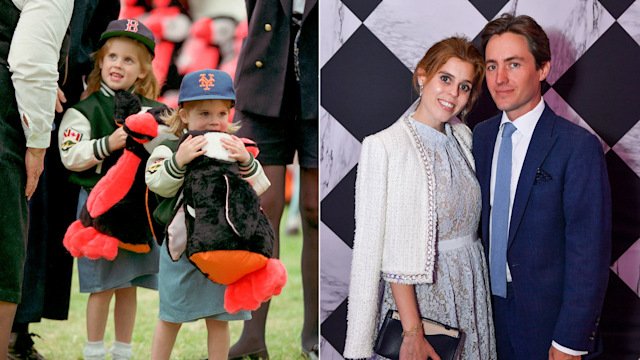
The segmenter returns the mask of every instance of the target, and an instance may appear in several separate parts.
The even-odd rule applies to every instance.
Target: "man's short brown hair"
[[[536,69],[540,69],[545,63],[550,61],[551,55],[549,40],[545,32],[535,20],[529,16],[525,15],[514,16],[508,13],[504,13],[498,18],[493,20],[487,24],[481,32],[482,49],[485,53],[487,44],[491,37],[495,35],[499,35],[508,32],[524,36],[527,40],[529,49],[535,60],[536,64]]]

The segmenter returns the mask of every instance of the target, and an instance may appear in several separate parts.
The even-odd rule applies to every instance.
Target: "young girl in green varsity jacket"
[[[91,190],[116,162],[122,153],[125,146],[127,135],[114,121],[114,93],[119,90],[131,91],[139,98],[142,111],[163,105],[155,100],[159,90],[159,84],[153,72],[151,63],[154,55],[154,40],[152,32],[144,25],[133,19],[113,20],[100,38],[100,48],[95,55],[95,66],[87,81],[88,97],[71,108],[64,115],[59,132],[61,160],[66,167],[74,172],[69,179],[82,187],[79,198],[78,209],[82,208]],[[80,292],[90,293],[87,308],[87,342],[83,352],[85,359],[103,359],[108,352],[104,344],[104,337],[110,302],[115,293],[116,300],[114,313],[115,341],[111,350],[113,359],[128,359],[132,356],[131,343],[136,311],[136,287],[142,287],[157,290],[158,256],[158,247],[153,245],[148,253],[137,253],[121,249],[113,261],[102,259],[92,260],[85,257],[78,258]]]

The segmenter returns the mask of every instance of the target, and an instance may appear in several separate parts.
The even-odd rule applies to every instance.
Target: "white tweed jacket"
[[[357,172],[355,214],[356,226],[352,260],[347,319],[347,331],[344,357],[349,358],[364,358],[372,356],[378,314],[379,284],[381,279],[390,282],[410,284],[433,283],[437,241],[436,234],[435,183],[432,154],[424,148],[410,117],[406,116],[386,129],[364,139]],[[453,134],[470,166],[474,164],[471,151],[472,131],[463,123],[450,123]]]

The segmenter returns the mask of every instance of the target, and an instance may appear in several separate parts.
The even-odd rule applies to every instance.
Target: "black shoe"
[[[266,348],[264,348],[252,353],[248,353],[233,357],[229,357],[229,360],[269,360],[269,357],[268,352]]]
[[[304,359],[313,360],[318,360],[319,358],[319,349],[318,344],[315,344],[310,350],[302,349],[302,356]]]
[[[43,356],[33,347],[34,343],[31,336],[41,337],[39,335],[31,333],[15,333],[11,332],[7,356],[8,360],[46,360],[44,356]]]

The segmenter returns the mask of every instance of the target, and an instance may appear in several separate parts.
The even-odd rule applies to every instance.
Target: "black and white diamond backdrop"
[[[613,211],[613,248],[609,286],[601,322],[604,353],[599,359],[639,359],[640,350],[640,89],[640,0],[322,0],[320,4],[321,18],[320,60],[321,64],[321,308],[322,360],[342,359],[346,326],[346,304],[354,226],[354,186],[362,138],[385,128],[401,116],[417,98],[410,86],[413,68],[427,48],[444,37],[459,33],[478,41],[478,35],[486,22],[505,12],[530,15],[536,19],[549,35],[552,48],[552,68],[543,88],[545,100],[555,112],[586,128],[600,138],[606,155],[612,191]],[[497,113],[485,86],[485,92],[469,122],[470,127]]]

